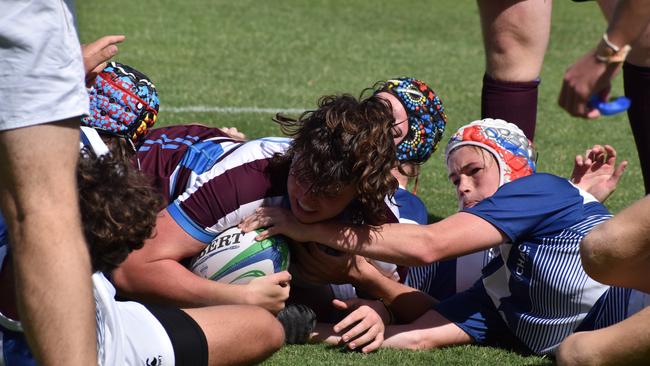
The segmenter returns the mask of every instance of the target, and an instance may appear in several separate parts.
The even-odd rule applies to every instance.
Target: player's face
[[[381,92],[376,95],[380,97],[389,101],[392,107],[392,110],[395,121],[392,132],[395,137],[394,140],[395,145],[399,144],[403,140],[406,135],[408,131],[408,117],[405,109],[400,101],[392,94],[385,92]]]
[[[340,214],[350,203],[356,196],[356,191],[352,185],[345,185],[335,192],[330,192],[326,194],[321,193],[317,194],[311,191],[312,183],[299,181],[294,174],[290,171],[287,183],[287,187],[291,210],[295,217],[302,223],[313,223],[322,221],[333,218]]]
[[[499,187],[499,183],[500,177],[498,165],[494,157],[486,150],[472,146],[463,146],[451,152],[448,161],[448,167],[449,179],[456,188],[456,191],[460,209],[472,207],[482,200],[491,196],[496,192]]]

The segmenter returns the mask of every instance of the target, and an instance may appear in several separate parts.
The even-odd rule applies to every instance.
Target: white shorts
[[[88,114],[89,103],[84,80],[84,70],[80,46],[74,22],[73,0],[0,0],[0,61],[0,131],[62,120]]]

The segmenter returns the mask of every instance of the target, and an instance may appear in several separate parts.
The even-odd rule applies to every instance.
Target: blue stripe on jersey
[[[214,238],[215,234],[207,231],[199,226],[179,207],[180,203],[178,201],[174,201],[167,206],[167,210],[170,215],[175,221],[178,225],[182,227],[187,233],[195,239],[206,244],[211,242]]]
[[[224,152],[223,148],[219,142],[203,141],[190,146],[189,147],[178,165],[188,168],[197,174],[202,174],[211,168],[217,160],[221,157]]]
[[[143,152],[147,151],[151,149],[151,145],[157,144],[161,145],[162,149],[178,149],[182,143],[183,144],[188,146],[192,146],[197,140],[198,142],[199,137],[195,136],[186,135],[185,138],[176,138],[170,139],[166,134],[162,134],[158,139],[154,140],[148,139],[144,141],[142,145],[137,151]]]
[[[406,285],[424,292],[437,299],[442,300],[456,294],[456,259],[443,261],[437,262],[424,266],[410,267],[408,273],[405,283]]]
[[[579,251],[579,244],[582,239],[593,227],[610,218],[612,215],[595,215],[587,218],[553,237],[543,239],[541,245],[523,244],[510,249],[508,259],[508,266],[511,276],[509,283],[512,301],[503,300],[500,308],[514,333],[533,351],[543,353],[551,351],[565,338],[572,333],[585,316],[589,307],[607,290],[608,286],[597,284],[587,276],[581,265]],[[592,311],[597,306],[593,304]]]
[[[629,316],[628,307],[632,290],[618,287],[611,287],[598,301],[587,316],[575,331],[586,331],[600,329],[622,321]]]

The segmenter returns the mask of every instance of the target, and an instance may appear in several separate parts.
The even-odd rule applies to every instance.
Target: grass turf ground
[[[82,42],[88,42],[106,34],[125,34],[127,38],[116,60],[132,65],[149,75],[158,87],[161,99],[160,125],[197,122],[218,126],[235,126],[254,137],[280,134],[268,110],[301,110],[314,107],[320,95],[346,92],[355,95],[378,80],[396,76],[410,75],[427,81],[442,98],[449,120],[446,138],[458,127],[480,116],[480,95],[484,64],[478,13],[475,2],[446,0],[428,1],[398,1],[382,0],[349,2],[342,0],[226,1],[222,0],[140,1],[115,0],[108,2],[77,2],[79,31]],[[574,156],[596,143],[607,143],[616,147],[621,158],[629,160],[630,164],[617,192],[606,204],[615,213],[643,195],[642,178],[630,129],[625,115],[586,121],[572,118],[558,107],[556,102],[564,70],[599,39],[606,25],[595,3],[557,2],[554,7],[551,40],[541,76],[536,143],[539,153],[539,170],[566,176],[570,174]],[[369,356],[339,352],[323,346],[293,347],[282,349],[267,364],[346,364],[350,363],[409,364],[532,364],[549,362],[535,357],[524,357],[503,351],[478,347],[461,347],[429,352],[384,351]],[[428,206],[432,220],[452,214],[456,209],[453,188],[447,181],[442,155],[438,151],[424,167],[419,194]],[[622,94],[620,77],[614,85],[613,94]]]

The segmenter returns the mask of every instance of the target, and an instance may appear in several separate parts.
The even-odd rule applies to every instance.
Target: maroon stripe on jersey
[[[205,228],[211,227],[228,214],[238,209],[245,204],[269,197],[286,196],[287,190],[288,167],[280,169],[273,169],[269,166],[270,158],[252,161],[233,168],[213,178],[205,183],[180,204],[181,209],[198,225]]]

